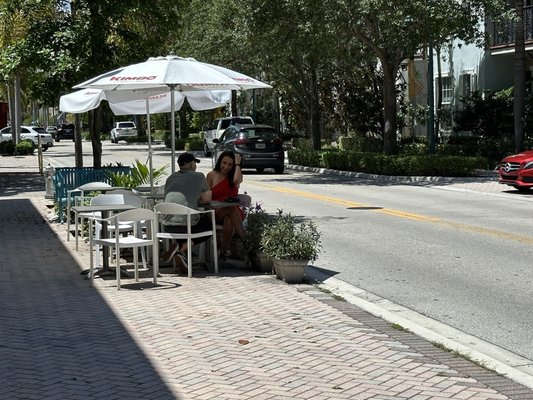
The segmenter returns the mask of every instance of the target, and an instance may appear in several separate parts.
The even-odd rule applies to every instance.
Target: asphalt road
[[[493,179],[459,179],[437,182],[404,183],[290,171],[285,174],[245,172],[245,180],[241,188],[270,212],[282,209],[303,219],[311,218],[322,230],[323,251],[315,265],[342,280],[504,348],[533,361],[533,318],[530,311],[533,307],[532,293],[533,271],[530,264],[533,254],[533,221],[530,217],[533,194],[522,194],[495,183]],[[128,166],[136,159],[146,162],[147,148],[104,143],[103,163],[120,162]],[[54,165],[73,165],[72,142],[60,143],[44,155]],[[156,147],[153,158],[155,168],[170,163],[170,152]],[[202,158],[199,170],[206,172],[211,168],[210,159]],[[84,164],[89,167],[92,163],[89,145],[85,150]]]

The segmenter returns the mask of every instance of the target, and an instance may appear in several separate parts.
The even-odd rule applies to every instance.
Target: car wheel
[[[60,139],[59,138],[55,138],[55,142],[60,142]]]
[[[274,168],[276,174],[283,174],[284,172],[284,166],[280,166],[282,167],[278,167]]]
[[[204,156],[208,157],[211,156],[211,152],[208,147],[207,142],[204,141]]]
[[[42,151],[44,152],[48,150],[48,146],[42,146]]]
[[[256,171],[259,173],[263,173],[264,172],[264,168],[262,167],[258,168],[256,168]]]
[[[530,190],[532,188],[528,187],[516,187],[516,189],[520,192],[526,192]]]

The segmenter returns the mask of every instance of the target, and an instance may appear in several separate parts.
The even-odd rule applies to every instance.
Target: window
[[[463,96],[467,96],[471,94],[472,92],[476,90],[477,83],[476,80],[476,75],[470,72],[466,72],[460,75],[460,95]]]
[[[452,77],[448,76],[444,76],[441,78],[442,88],[442,104],[451,104],[453,99],[453,94]]]

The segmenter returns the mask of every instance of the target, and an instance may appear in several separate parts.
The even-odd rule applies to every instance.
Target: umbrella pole
[[[149,163],[149,172],[150,188],[150,192],[153,196],[154,193],[153,182],[153,162],[152,157],[151,134],[151,124],[150,117],[149,102],[149,98],[146,98],[147,128],[148,147]]]
[[[171,173],[175,173],[175,166],[176,162],[175,157],[175,110],[174,97],[175,84],[169,84],[170,91],[171,107]]]

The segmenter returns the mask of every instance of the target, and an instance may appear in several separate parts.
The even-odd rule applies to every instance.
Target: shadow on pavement
[[[81,398],[84,394],[89,398],[148,398],[151,392],[159,398],[170,399],[174,397],[148,359],[96,289],[90,287],[88,282],[81,277],[79,266],[29,199],[0,199],[0,236],[2,240],[2,251],[0,255],[0,334],[0,388],[5,398],[55,398],[59,392],[62,398]],[[6,174],[2,174],[2,190],[8,189],[8,193],[31,190],[36,183],[34,176],[21,175],[16,182],[6,183]]]
[[[23,172],[19,173],[9,172],[9,173],[0,173],[0,196],[5,197],[14,196],[19,194],[22,192],[42,192],[45,187],[45,178],[38,173],[33,173]]]

